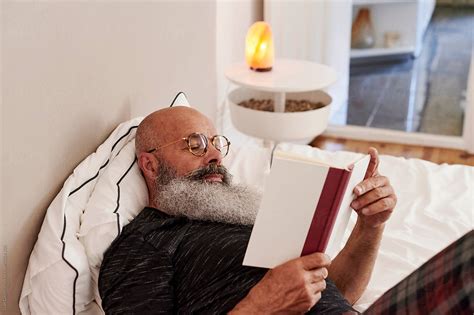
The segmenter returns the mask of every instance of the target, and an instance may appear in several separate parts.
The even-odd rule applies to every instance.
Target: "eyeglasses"
[[[183,138],[159,147],[148,150],[147,153],[152,153],[158,150],[184,140],[186,142],[189,152],[196,156],[202,157],[207,153],[208,149],[209,141],[206,135],[196,132],[191,134],[187,137]],[[222,158],[226,156],[229,152],[230,142],[225,136],[219,135],[214,135],[210,140],[215,149],[221,153]]]

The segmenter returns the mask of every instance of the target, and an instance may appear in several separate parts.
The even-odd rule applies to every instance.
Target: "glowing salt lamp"
[[[262,21],[260,21],[253,24],[249,29],[246,38],[246,47],[245,49],[246,61],[250,68],[251,69],[257,71],[270,71],[272,68],[274,60],[274,50],[272,34],[269,24]]]

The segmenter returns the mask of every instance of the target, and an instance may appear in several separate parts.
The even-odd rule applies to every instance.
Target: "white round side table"
[[[252,70],[243,62],[232,65],[225,71],[225,75],[228,80],[241,87],[229,93],[228,98],[232,121],[236,128],[249,135],[272,141],[288,141],[305,139],[319,135],[327,127],[330,111],[331,97],[321,90],[328,87],[336,81],[336,72],[328,66],[308,61],[287,59],[276,59],[272,70],[267,72],[257,72]],[[296,100],[305,100],[324,103],[324,107],[314,110],[299,112],[285,112],[286,97]],[[250,98],[259,99],[273,98],[275,106],[275,112],[260,111],[243,107],[237,104]]]
[[[267,72],[257,72],[250,69],[244,62],[232,65],[226,70],[225,75],[227,79],[236,84],[245,87],[261,91],[275,92],[275,111],[280,112],[284,112],[285,98],[285,93],[290,92],[304,92],[324,89],[334,83],[337,77],[335,70],[325,65],[308,61],[288,59],[276,59],[272,70]]]

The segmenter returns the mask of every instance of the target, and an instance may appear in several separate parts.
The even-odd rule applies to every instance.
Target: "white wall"
[[[6,271],[6,252],[5,254],[6,244],[5,231],[7,224],[3,209],[4,192],[3,187],[3,126],[3,111],[4,111],[2,90],[0,90],[0,162],[2,162],[0,165],[0,314],[6,313],[6,306],[7,294],[6,290],[7,286]],[[2,41],[3,33],[1,30],[3,27],[3,6],[0,4],[0,88],[3,86],[3,75],[1,75],[3,71],[3,62],[2,64],[3,56],[3,39]]]
[[[216,48],[216,1],[142,2],[90,1],[74,2],[23,2],[1,1],[2,66],[1,151],[1,225],[5,238],[0,249],[3,256],[3,244],[7,245],[6,269],[2,257],[0,264],[2,278],[6,274],[6,282],[0,279],[0,310],[5,310],[1,299],[8,288],[7,314],[19,313],[17,303],[28,258],[48,205],[74,167],[97,147],[117,124],[134,116],[143,115],[167,105],[178,90],[185,90],[194,106],[215,119],[217,91]]]
[[[231,123],[229,110],[226,104],[226,99],[228,92],[236,87],[227,80],[224,75],[226,68],[234,63],[243,62],[245,59],[245,40],[248,29],[254,22],[263,20],[263,0],[243,0],[241,1],[218,1],[217,6],[216,23],[217,27],[216,40],[216,52],[217,102],[217,124],[220,131],[230,138],[233,144],[242,144],[248,137],[242,134],[235,129]]]
[[[226,94],[227,83],[223,75],[225,68],[231,63],[243,60],[244,40],[247,29],[254,21],[262,19],[262,0],[224,1],[209,0],[205,1],[106,2],[92,0],[80,2],[25,2],[3,1],[1,5],[1,73],[0,82],[2,97],[0,139],[1,168],[0,195],[0,236],[1,254],[6,253],[5,260],[1,259],[0,310],[15,314],[19,312],[17,305],[28,258],[48,205],[74,167],[97,147],[118,123],[168,105],[177,91],[185,91],[193,105],[215,120]],[[8,295],[6,304],[1,300]]]
[[[217,1],[216,12],[216,49],[217,65],[216,70],[218,89],[218,100],[224,100],[226,96],[226,91],[228,83],[224,75],[225,69],[231,64],[244,61],[245,43],[245,38],[249,27],[255,22],[263,19],[263,0],[243,0],[239,1]]]
[[[351,0],[264,0],[264,17],[271,25],[274,37],[276,58],[285,58],[304,59],[325,64],[335,69],[338,75],[338,81],[327,90],[333,99],[331,114],[331,122],[345,125],[346,119],[344,108],[348,98],[351,24],[352,4]]]

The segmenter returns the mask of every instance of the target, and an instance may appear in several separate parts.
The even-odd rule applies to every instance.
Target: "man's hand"
[[[369,148],[369,152],[371,159],[364,180],[355,187],[354,192],[356,196],[355,200],[351,203],[351,207],[358,213],[362,226],[367,227],[378,227],[383,225],[389,218],[395,207],[397,200],[395,193],[387,177],[380,175],[378,171],[379,160],[377,150],[374,148]]]
[[[305,313],[315,305],[321,297],[321,293],[326,287],[325,279],[328,274],[327,268],[331,262],[327,255],[320,253],[315,253],[289,261],[270,270],[266,274],[250,291],[246,298],[242,300],[230,314],[272,314],[276,313],[293,314],[300,314]]]
[[[358,220],[345,246],[334,259],[329,271],[331,278],[344,296],[352,305],[360,298],[367,286],[370,279],[375,262],[382,237],[385,223],[389,218],[396,204],[397,199],[393,189],[386,177],[380,175],[378,171],[379,160],[377,151],[373,148],[369,148],[369,153],[371,157],[369,165],[364,180],[355,187],[354,192],[356,197],[350,205],[358,214]]]

